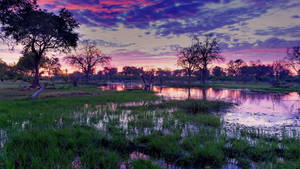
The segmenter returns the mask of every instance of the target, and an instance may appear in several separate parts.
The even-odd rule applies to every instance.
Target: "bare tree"
[[[171,75],[171,71],[166,69],[164,70],[165,69],[158,68],[156,72],[156,75],[158,78],[160,85],[164,85],[163,84]]]
[[[290,73],[289,69],[287,68],[287,64],[283,61],[274,61],[272,65],[274,74],[276,79],[276,81],[282,80],[286,78]]]
[[[233,76],[236,77],[241,75],[241,67],[246,65],[246,64],[242,59],[238,59],[234,61],[233,60],[229,60],[231,61],[227,64],[228,69],[227,67],[227,72],[229,76]]]
[[[193,45],[191,45],[191,46],[183,48],[179,51],[179,57],[178,55],[177,65],[183,68],[183,69],[188,76],[188,84],[192,83],[191,82],[191,78],[192,74],[196,71],[197,67],[197,63],[198,59],[197,60],[197,55],[195,55],[195,49]]]
[[[220,54],[220,49],[218,41],[210,36],[206,36],[203,42],[202,42],[198,39],[196,39],[196,44],[195,42],[192,46],[193,50],[193,55],[195,55],[196,56],[198,65],[198,69],[202,70],[202,83],[205,84],[207,78],[208,72],[208,65],[213,63],[215,61],[223,61],[224,59]]]
[[[291,49],[287,49],[287,55],[285,59],[289,67],[293,69],[298,75],[299,77],[300,75],[300,46],[296,46]]]
[[[67,63],[74,67],[79,69],[85,74],[86,80],[89,80],[90,76],[94,73],[97,66],[102,65],[106,65],[110,63],[111,59],[111,57],[107,56],[100,51],[100,50],[96,48],[95,44],[94,44],[90,42],[85,42],[85,43],[81,49],[80,48],[81,53],[65,57],[64,59],[68,62]]]
[[[150,91],[152,86],[153,86],[154,79],[155,77],[155,70],[153,69],[145,71],[143,71],[143,73],[141,75],[142,81],[143,79],[144,86],[144,90],[149,91]]]
[[[197,70],[201,70],[202,72],[202,83],[205,84],[208,72],[208,65],[209,65],[215,61],[221,61],[225,59],[218,53],[220,53],[220,49],[218,41],[210,36],[206,36],[204,41],[202,42],[198,39],[195,40],[191,46],[184,48],[181,49],[179,53],[179,58],[178,56],[177,64],[183,68],[186,72],[188,76],[189,80],[189,85],[191,80],[191,75]]]

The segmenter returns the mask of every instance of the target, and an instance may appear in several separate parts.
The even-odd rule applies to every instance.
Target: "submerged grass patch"
[[[226,109],[227,108],[231,106],[233,104],[222,101],[215,101],[201,100],[187,99],[189,100],[179,101],[173,101],[165,102],[159,105],[158,106],[162,108],[171,108],[175,107],[180,109],[188,113],[208,113],[215,112]]]

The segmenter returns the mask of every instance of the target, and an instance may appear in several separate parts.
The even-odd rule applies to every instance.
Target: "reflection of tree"
[[[237,99],[241,100],[239,101],[241,102],[245,102],[247,100],[254,104],[258,104],[262,101],[260,100],[271,100],[273,104],[279,104],[281,100],[281,98],[285,95],[283,94],[277,93],[259,92],[253,92],[245,90],[240,90],[240,95]]]
[[[188,88],[188,99],[187,97],[188,101],[191,97],[191,88]]]
[[[202,98],[203,100],[207,100],[207,93],[208,89],[201,88],[203,89],[201,89],[202,91]]]
[[[124,85],[125,89],[129,89],[133,88],[133,86],[131,82],[127,83],[124,83]]]
[[[117,90],[118,86],[117,88],[117,85],[109,85],[109,89],[112,90]]]
[[[221,89],[216,89],[210,88],[212,89],[201,89],[204,97],[205,94],[209,93],[209,97],[210,97],[213,99],[227,99],[232,102],[239,104],[244,102],[249,101],[254,104],[258,104],[262,101],[260,100],[271,100],[273,104],[280,104],[283,97],[287,95],[286,94],[278,93],[258,92],[252,92],[248,90],[241,90]]]
[[[161,93],[163,91],[163,87],[161,86],[159,86],[159,92]]]
[[[275,108],[278,105],[288,111],[289,110],[294,112],[298,108],[297,103],[294,103],[294,108],[291,107],[291,102],[284,102],[283,100],[292,97],[288,94],[279,93],[257,92],[252,92],[248,90],[243,90],[221,89],[215,89],[211,88],[207,89],[202,88],[176,88],[160,87],[154,86],[152,90],[158,92],[162,95],[168,97],[173,98],[175,97],[181,99],[191,99],[191,98],[207,100],[211,99],[212,100],[224,100],[235,103],[240,104],[246,103],[253,105],[258,105],[264,103],[263,101],[271,102]],[[141,88],[144,86],[140,84],[110,84],[107,86],[102,88],[106,90],[122,90],[137,87]],[[297,93],[297,99],[300,95],[300,93]]]

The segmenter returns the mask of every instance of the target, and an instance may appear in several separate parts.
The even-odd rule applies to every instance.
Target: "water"
[[[222,113],[222,118],[226,128],[236,124],[247,127],[252,127],[261,129],[267,131],[272,131],[272,132],[285,130],[294,131],[292,130],[300,131],[300,93],[295,92],[285,93],[258,92],[242,89],[221,89],[207,88],[209,89],[193,88],[190,89],[184,88],[164,87],[154,86],[152,90],[158,93],[156,94],[163,97],[166,99],[183,100],[189,98],[196,99],[219,100],[229,101],[238,104],[233,108]],[[141,88],[141,85],[110,84],[110,85],[99,87],[104,90],[115,90],[120,91],[135,88]]]

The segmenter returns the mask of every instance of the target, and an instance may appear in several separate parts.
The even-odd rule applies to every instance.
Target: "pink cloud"
[[[63,2],[59,0],[41,0],[37,3],[42,6],[48,5],[52,5],[55,6],[54,9],[55,10],[62,8],[65,8],[71,10],[89,10],[93,12],[101,13],[105,13],[122,12],[130,10],[133,6],[150,6],[155,4],[158,2],[152,2],[148,0],[103,0],[98,2],[100,3],[96,4],[90,4],[83,1],[80,3],[76,4],[66,1],[68,2]],[[120,7],[110,8],[106,8],[106,6],[118,6]]]

